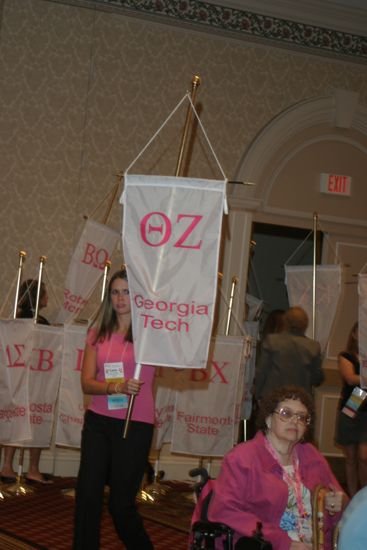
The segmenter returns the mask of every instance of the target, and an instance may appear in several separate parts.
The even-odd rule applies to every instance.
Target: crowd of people
[[[312,389],[323,382],[322,355],[319,343],[307,337],[308,317],[301,307],[291,307],[287,311],[276,310],[269,316],[264,329],[258,356],[254,387],[255,391],[257,431],[250,440],[238,444],[224,457],[208,510],[208,518],[212,521],[227,523],[235,532],[235,549],[242,550],[259,522],[262,524],[263,534],[275,550],[306,550],[312,548],[314,533],[312,502],[314,491],[321,485],[327,488],[324,523],[324,550],[331,549],[333,530],[340,524],[340,550],[346,550],[346,533],[356,534],[361,508],[367,506],[367,489],[359,490],[367,485],[367,408],[362,405],[353,418],[346,415],[343,410],[355,387],[360,386],[360,366],[358,354],[358,325],[353,325],[345,350],[338,355],[338,365],[343,384],[336,425],[336,442],[343,447],[346,458],[346,488],[341,486],[326,460],[313,443],[313,425],[315,417]],[[109,488],[108,506],[117,534],[128,550],[151,550],[153,546],[136,507],[136,498],[147,464],[154,429],[153,367],[143,365],[138,376],[134,355],[129,289],[126,271],[120,270],[111,277],[102,305],[88,332],[81,374],[82,391],[90,397],[82,431],[81,456],[76,491],[73,550],[97,550],[100,546],[100,527],[106,484]],[[27,280],[21,287],[18,317],[35,317],[34,303],[37,281]],[[30,462],[27,478],[29,482],[47,483],[47,478],[39,470],[40,449],[30,449]],[[13,462],[14,447],[6,447],[0,480],[7,482],[16,480]],[[130,395],[135,398],[127,437],[123,437]],[[47,306],[47,290],[41,285],[39,309]],[[36,322],[49,324],[45,318],[39,315]],[[347,511],[343,513],[350,497],[355,496]]]

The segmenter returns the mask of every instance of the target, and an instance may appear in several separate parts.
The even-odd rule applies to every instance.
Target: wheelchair
[[[234,531],[227,525],[223,523],[209,521],[207,517],[209,504],[212,496],[215,484],[215,480],[210,478],[206,469],[202,468],[195,468],[188,473],[192,477],[200,476],[200,480],[194,487],[197,500],[192,520],[190,536],[190,550],[208,550],[218,548],[225,550],[272,550],[271,544],[263,539],[262,532],[261,523],[259,522],[252,537],[241,537],[234,546]]]

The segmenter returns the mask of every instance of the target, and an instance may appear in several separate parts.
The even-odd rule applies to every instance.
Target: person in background
[[[358,350],[358,323],[355,323],[352,328],[349,334],[346,349],[338,354],[338,367],[343,383],[337,419],[336,432],[336,443],[342,446],[345,454],[346,478],[348,491],[351,498],[358,490],[358,489],[367,485],[367,406],[366,402],[361,405],[353,419],[341,411],[356,387],[360,386],[360,366]]]
[[[255,394],[258,402],[274,389],[286,385],[293,385],[302,388],[311,394],[313,387],[322,383],[324,376],[321,366],[322,360],[320,344],[316,341],[305,336],[308,325],[308,315],[301,307],[292,307],[285,312],[285,329],[281,332],[267,335],[261,347],[260,358],[255,377]]]
[[[283,387],[275,390],[262,400],[258,422],[259,430],[254,438],[233,448],[224,458],[219,476],[215,482],[214,489],[208,511],[208,517],[210,521],[226,523],[235,531],[236,548],[241,548],[241,536],[251,536],[258,522],[262,522],[263,537],[272,544],[274,550],[312,550],[313,531],[312,514],[312,493],[319,484],[330,489],[325,505],[326,513],[324,519],[325,550],[331,550],[333,530],[340,517],[343,504],[343,494],[345,502],[348,500],[324,457],[312,444],[305,442],[314,418],[314,411],[312,397],[302,389],[294,387]]]
[[[104,485],[109,485],[108,505],[118,536],[128,550],[151,550],[153,547],[136,507],[135,499],[146,467],[153,434],[154,414],[154,405],[152,389],[155,367],[142,365],[140,380],[134,378],[136,365],[132,335],[130,298],[126,270],[117,272],[111,277],[100,312],[88,333],[82,368],[81,381],[83,392],[92,397],[85,415],[82,437],[80,465],[77,482],[73,550],[98,550],[100,546],[100,527],[104,498]],[[123,438],[129,395],[136,395],[127,437]]]
[[[266,338],[268,334],[281,333],[285,328],[285,310],[281,309],[274,309],[268,315],[264,324],[262,332],[262,342]]]
[[[28,279],[21,284],[19,291],[19,298],[17,312],[17,317],[22,318],[34,318],[35,314],[38,284],[38,280]],[[30,484],[48,484],[53,482],[48,475],[40,472],[39,466],[42,448],[29,448],[29,465],[26,477],[26,482]],[[4,446],[4,461],[0,478],[3,483],[14,483],[16,480],[16,475],[13,464],[16,447],[8,446]],[[45,283],[41,282],[38,312],[48,305],[48,295]],[[37,323],[45,325],[50,324],[44,316],[38,314],[37,319]]]

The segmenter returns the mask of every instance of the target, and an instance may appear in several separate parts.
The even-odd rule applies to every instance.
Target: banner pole
[[[123,433],[123,439],[127,438],[128,431],[133,408],[134,405],[135,395],[130,395],[129,400],[126,418],[125,421]],[[140,377],[141,368],[141,364],[137,362],[135,369],[134,375],[134,379],[139,379]]]
[[[317,250],[317,224],[318,216],[316,212],[314,212],[313,217],[313,273],[312,296],[312,338],[315,339],[316,325],[316,272]]]
[[[103,302],[106,290],[106,286],[108,274],[111,267],[111,261],[107,260],[105,264],[103,278],[101,296],[101,302]]]
[[[112,209],[117,193],[118,193],[119,187],[123,177],[123,172],[119,171],[116,175],[117,180],[109,203],[104,217],[102,222],[105,226],[106,225]]]
[[[19,261],[17,278],[16,289],[13,314],[13,319],[15,319],[17,315],[18,302],[19,298],[19,291],[21,282],[23,266],[24,262],[26,259],[26,252],[21,250],[20,252],[19,250]]]
[[[231,320],[233,305],[234,294],[235,292],[235,288],[239,280],[237,276],[233,276],[232,279],[232,283],[230,296],[228,310],[225,334],[227,337],[229,334],[229,329]]]
[[[37,289],[36,304],[34,316],[34,322],[37,323],[38,314],[39,308],[39,304],[41,288],[42,280],[44,265],[45,264],[47,260],[46,256],[40,256],[39,261],[39,269],[38,282]]]
[[[177,177],[182,175],[182,165],[187,142],[187,138],[190,124],[192,115],[192,108],[189,103],[187,110],[185,123],[181,140],[179,154],[176,166],[175,175]],[[195,105],[197,90],[201,82],[199,75],[194,75],[192,79],[191,99],[193,104]]]

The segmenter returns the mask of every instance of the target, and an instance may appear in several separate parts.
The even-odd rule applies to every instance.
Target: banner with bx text
[[[205,368],[210,344],[217,285],[218,261],[223,211],[225,204],[225,181],[155,176],[126,175],[124,192],[121,199],[124,205],[123,228],[123,249],[127,268],[132,309],[132,321],[136,359],[138,363],[184,368]]]
[[[85,224],[83,231],[73,254],[69,267],[66,279],[62,309],[59,313],[57,321],[61,323],[69,322],[76,318],[85,306],[93,290],[103,273],[106,261],[109,261],[111,256],[114,251],[120,236],[118,232],[108,227],[93,220],[88,219]]]
[[[229,336],[217,336],[213,343],[214,347],[211,351],[207,369],[191,371],[186,390],[177,392],[173,423],[171,451],[181,453],[212,457],[224,456],[233,446],[237,440],[238,434],[239,413],[243,396],[246,338]]]

